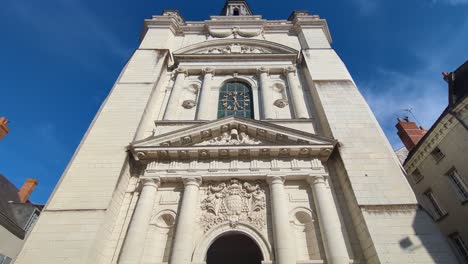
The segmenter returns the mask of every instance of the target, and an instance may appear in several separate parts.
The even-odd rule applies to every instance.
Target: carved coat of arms
[[[243,182],[237,179],[232,179],[226,183],[220,183],[216,185],[209,184],[207,191],[206,198],[202,200],[201,210],[202,208],[201,224],[205,232],[217,225],[227,222],[233,227],[237,226],[239,222],[243,222],[253,225],[261,230],[265,223],[265,209],[266,205],[265,196],[265,192],[259,182],[255,183]]]

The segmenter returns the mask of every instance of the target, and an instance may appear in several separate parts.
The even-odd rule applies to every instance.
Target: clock
[[[250,96],[244,93],[245,92],[231,91],[227,91],[229,92],[225,92],[221,100],[222,106],[223,106],[225,110],[236,111],[248,109],[250,104]]]

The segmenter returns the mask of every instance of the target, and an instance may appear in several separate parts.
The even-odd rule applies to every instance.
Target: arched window
[[[241,82],[235,81],[230,82],[226,82],[220,90],[218,105],[218,118],[221,118],[229,116],[236,116],[249,118],[253,118],[252,94],[249,86]]]
[[[233,11],[233,15],[235,16],[239,16],[240,14],[238,7],[237,9],[236,7]]]

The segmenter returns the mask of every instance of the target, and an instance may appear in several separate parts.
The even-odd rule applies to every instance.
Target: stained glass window
[[[218,106],[218,118],[221,118],[229,116],[236,116],[249,118],[253,118],[253,114],[252,97],[250,88],[245,84],[241,82],[234,81],[226,83],[221,87],[219,95]]]

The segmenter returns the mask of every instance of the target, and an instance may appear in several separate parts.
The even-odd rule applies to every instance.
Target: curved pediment
[[[242,39],[225,39],[223,40],[216,40],[206,41],[185,47],[174,52],[174,56],[183,55],[200,55],[204,54],[215,55],[231,55],[252,54],[284,54],[297,55],[298,51],[292,48],[276,43],[264,40]]]

